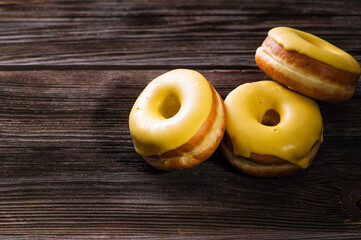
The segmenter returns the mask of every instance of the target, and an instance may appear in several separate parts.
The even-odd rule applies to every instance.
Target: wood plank
[[[12,1],[7,4],[0,4],[0,62],[2,70],[10,67],[43,66],[114,66],[137,69],[187,67],[208,69],[212,66],[218,68],[233,68],[240,69],[255,68],[254,55],[256,48],[260,46],[269,29],[276,26],[286,25],[310,32],[322,37],[353,55],[360,61],[361,37],[361,15],[361,7],[358,1],[311,1],[305,0],[292,4],[282,4],[278,1],[226,1],[182,1],[176,4],[168,1],[155,1],[151,3],[143,0],[127,1],[120,4],[115,1],[72,1],[58,0],[56,1]]]
[[[133,149],[128,128],[128,114],[137,96],[149,81],[165,70],[102,71],[98,70],[70,71],[0,71],[0,234],[15,234],[14,239],[22,239],[22,234],[27,234],[29,238],[39,239],[43,233],[51,239],[71,238],[75,234],[84,234],[79,239],[97,235],[107,238],[114,237],[156,238],[160,236],[171,236],[175,238],[221,238],[225,236],[236,239],[241,236],[253,239],[266,238],[270,239],[289,238],[314,238],[333,239],[337,238],[356,239],[361,236],[361,194],[360,157],[361,112],[357,110],[361,100],[360,83],[353,99],[343,104],[333,104],[319,103],[324,119],[325,139],[315,163],[304,172],[287,178],[261,179],[247,176],[232,168],[218,151],[208,160],[195,168],[183,171],[159,172],[146,165]],[[262,72],[255,70],[201,70],[224,98],[229,92],[241,83],[268,78]]]
[[[148,166],[134,150],[128,130],[128,114],[137,96],[150,80],[169,69],[183,67],[197,69],[207,77],[223,97],[241,83],[269,78],[259,71],[254,61],[254,53],[272,26],[286,25],[313,33],[344,49],[361,62],[361,3],[355,0],[252,1],[248,0],[212,1],[196,1],[134,0],[130,1],[98,0],[77,1],[73,0],[0,1],[0,124],[0,239],[127,239],[136,238],[157,239],[161,238],[190,239],[361,239],[361,233],[361,120],[361,83],[358,84],[355,96],[348,102],[341,104],[319,103],[324,120],[325,140],[313,166],[301,173],[287,178],[262,179],[246,176],[229,165],[219,151],[201,165],[184,171],[160,172]]]

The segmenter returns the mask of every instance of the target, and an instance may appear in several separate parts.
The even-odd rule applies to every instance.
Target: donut
[[[136,151],[148,164],[157,169],[164,170],[180,170],[190,168],[199,164],[209,158],[217,148],[221,141],[225,132],[226,118],[226,114],[223,100],[206,78],[199,73],[193,70],[183,69],[176,69],[159,76],[150,82],[137,98],[131,110],[129,117],[129,128],[134,147]]]
[[[270,77],[288,87],[302,94],[317,100],[336,103],[348,100],[354,95],[356,85],[361,73],[361,69],[358,63],[352,56],[324,40],[311,34],[288,27],[277,27],[270,30],[267,37],[256,51],[255,58],[258,67]]]
[[[229,93],[224,102],[227,116],[226,133],[220,147],[226,159],[235,167],[247,174],[260,177],[279,177],[294,174],[308,167],[316,157],[319,147],[323,140],[323,130],[322,117],[317,103],[311,99],[295,92],[274,81],[269,81],[265,80],[241,85]]]

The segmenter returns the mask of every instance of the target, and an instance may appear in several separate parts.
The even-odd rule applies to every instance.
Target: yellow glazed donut
[[[323,130],[322,117],[317,104],[312,100],[292,91],[273,81],[258,81],[260,82],[248,83],[241,85],[235,89],[226,97],[225,102],[227,117],[226,133],[224,139],[221,144],[221,148],[225,156],[231,164],[248,174],[256,176],[262,176],[269,177],[290,175],[308,167],[315,157],[320,145],[323,140]]]
[[[358,63],[352,56],[331,44],[311,34],[291,28],[285,27],[277,27],[270,30],[261,47],[257,49],[255,57],[256,62],[260,69],[275,80],[300,93],[315,99],[330,102],[340,102],[348,100],[353,96],[357,82],[361,73],[361,69]]]
[[[226,118],[223,100],[210,83],[199,73],[193,70],[181,69],[177,69],[166,73],[152,80],[139,96],[134,104],[129,116],[129,128],[136,152],[142,156],[148,164],[158,169],[165,170],[179,169],[178,170],[192,167],[202,162],[212,155],[222,140],[225,129]]]

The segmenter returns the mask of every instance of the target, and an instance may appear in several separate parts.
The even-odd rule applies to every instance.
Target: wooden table
[[[150,80],[173,68],[191,68],[199,71],[210,81],[223,97],[240,84],[269,78],[257,68],[254,59],[255,50],[262,42],[270,28],[277,26],[290,26],[318,35],[348,52],[361,62],[361,2],[344,0],[332,1],[316,0],[288,1],[195,1],[99,0],[77,1],[55,0],[0,1],[0,239],[11,239],[200,239],[361,239],[361,85],[359,81],[355,95],[350,101],[340,104],[318,102],[324,119],[324,142],[313,165],[304,172],[285,178],[257,178],[248,176],[232,168],[219,151],[199,166],[183,171],[160,172],[150,168],[134,150],[129,133],[128,114],[137,96]]]

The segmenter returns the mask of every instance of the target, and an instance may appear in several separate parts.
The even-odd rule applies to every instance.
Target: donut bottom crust
[[[291,51],[286,51],[283,47],[279,45],[271,38],[267,37],[261,47],[257,49],[255,57],[256,62],[259,68],[269,76],[291,89],[296,91],[302,94],[318,100],[329,102],[343,102],[351,98],[354,94],[357,81],[361,75],[351,73],[334,68],[328,65],[295,52]]]
[[[211,84],[210,85],[212,92],[212,109],[207,119],[203,124],[199,131],[185,144],[177,148],[164,153],[160,155],[146,156],[141,156],[148,164],[157,169],[162,170],[181,170],[193,167],[201,163],[210,157],[218,147],[224,135],[226,124],[226,114],[224,104],[222,98],[216,91]]]
[[[224,139],[221,143],[220,148],[226,159],[236,168],[241,171],[249,175],[259,177],[283,177],[295,174],[303,170],[302,168],[297,165],[290,163],[286,161],[273,156],[266,156],[253,153],[251,155],[257,156],[254,159],[237,156],[233,154],[233,148],[229,137],[226,133]],[[316,156],[321,144],[319,139],[313,146],[308,155],[310,165],[314,160]]]

